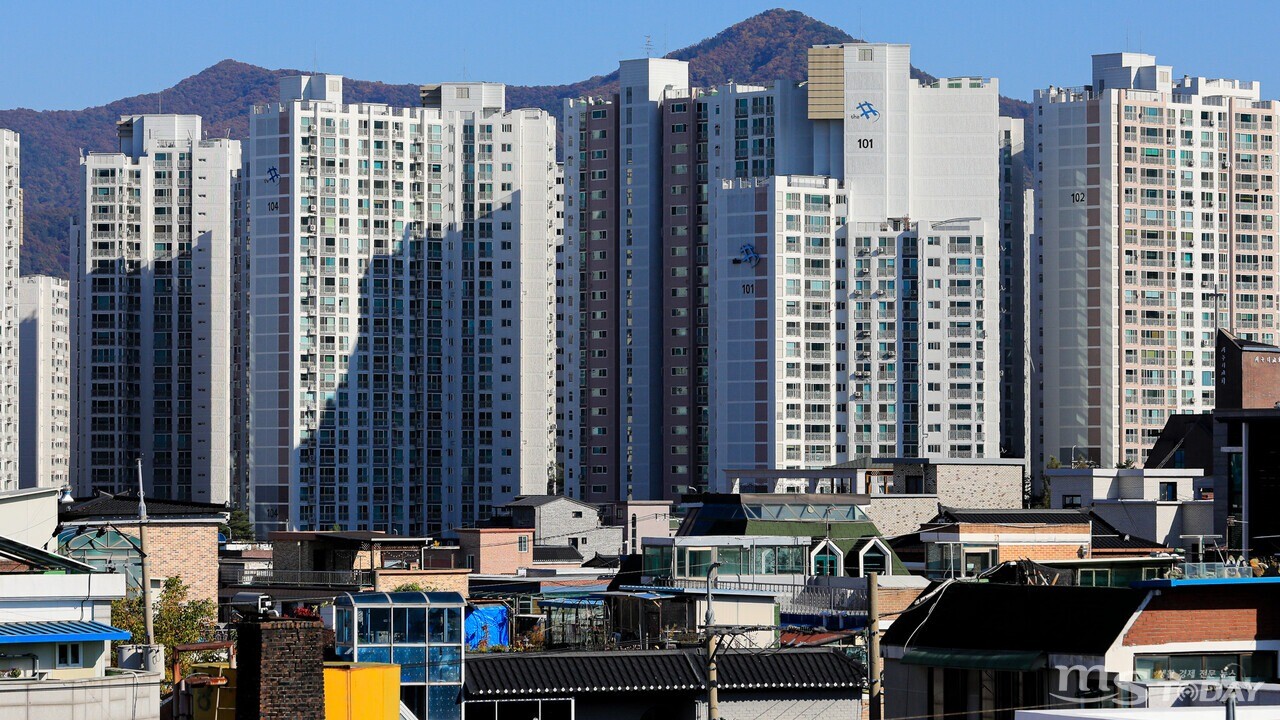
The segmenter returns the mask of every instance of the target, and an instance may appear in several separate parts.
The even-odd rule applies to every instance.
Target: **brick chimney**
[[[325,720],[325,707],[322,640],[322,625],[320,621],[289,619],[264,619],[236,624],[238,668],[236,690],[236,720]]]

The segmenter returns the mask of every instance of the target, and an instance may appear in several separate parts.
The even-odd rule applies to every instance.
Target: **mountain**
[[[115,124],[121,115],[162,112],[202,115],[207,136],[246,138],[251,105],[276,100],[278,78],[299,74],[297,70],[271,70],[227,59],[162,91],[118,100],[108,104],[75,111],[0,110],[0,127],[16,130],[22,137],[22,177],[25,201],[25,226],[21,273],[46,273],[65,277],[69,266],[68,227],[80,201],[79,152],[115,150]],[[807,49],[812,45],[858,41],[844,31],[795,11],[773,9],[744,20],[710,38],[666,55],[689,62],[694,85],[714,85],[732,80],[743,83],[762,83],[782,78],[800,80],[805,76]],[[562,99],[617,90],[617,71],[566,85],[507,86],[507,102],[509,107],[538,107],[560,116]],[[415,106],[419,101],[418,86],[345,79],[344,98],[350,102],[379,102],[401,106]],[[1001,97],[1001,114],[1027,118],[1031,107],[1025,102]],[[923,80],[933,77],[913,67],[913,76]]]

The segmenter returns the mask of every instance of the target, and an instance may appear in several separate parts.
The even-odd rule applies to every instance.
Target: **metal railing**
[[[223,585],[267,586],[271,585],[345,587],[372,586],[372,572],[367,570],[323,571],[232,568],[222,568],[219,573],[220,581]]]

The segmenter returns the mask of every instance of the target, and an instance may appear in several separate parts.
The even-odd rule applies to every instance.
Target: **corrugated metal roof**
[[[34,621],[32,622],[0,623],[0,644],[10,644],[44,642],[67,642],[125,640],[131,637],[130,632],[100,623],[89,621]]]
[[[472,656],[468,658],[464,693],[470,697],[523,697],[615,692],[691,692],[705,690],[705,657],[700,649],[548,653]],[[860,665],[842,653],[826,648],[804,648],[762,653],[727,651],[718,656],[719,685],[722,690],[813,689],[825,688],[848,689],[860,687],[863,671]]]

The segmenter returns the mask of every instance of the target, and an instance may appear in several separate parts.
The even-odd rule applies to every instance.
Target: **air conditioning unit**
[[[312,233],[318,232],[317,231],[317,226],[313,224],[308,226],[308,231]]]
[[[317,211],[317,206],[313,204],[309,206],[309,211],[313,213]]]

